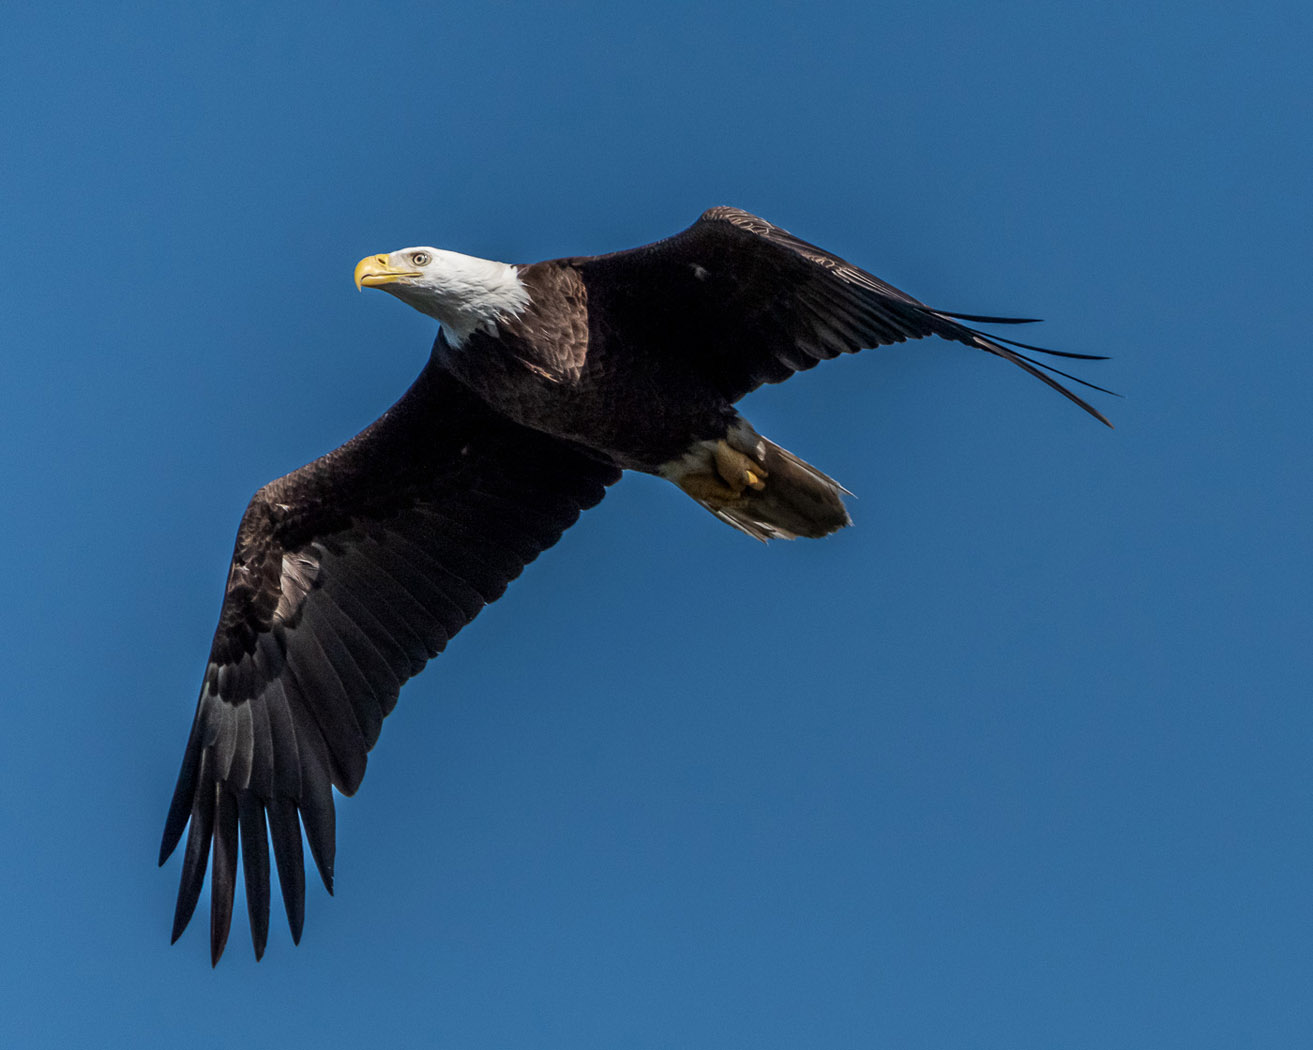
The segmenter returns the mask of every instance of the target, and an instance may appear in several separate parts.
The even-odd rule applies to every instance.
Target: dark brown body
[[[574,260],[555,260],[521,267],[519,273],[532,298],[527,311],[499,325],[495,334],[476,330],[458,347],[440,335],[436,351],[438,362],[498,411],[521,424],[602,451],[622,467],[654,473],[684,453],[693,441],[722,439],[738,417],[724,393],[694,367],[678,346],[693,319],[656,316],[647,324],[632,324],[618,298]]]

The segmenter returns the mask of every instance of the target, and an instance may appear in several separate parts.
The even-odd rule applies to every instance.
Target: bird
[[[187,831],[172,932],[175,943],[194,915],[208,867],[211,873],[210,955],[216,966],[230,935],[239,853],[255,958],[266,949],[271,901],[270,843],[293,943],[300,943],[306,886],[301,829],[326,890],[334,892],[335,792],[351,797],[402,686],[630,469],[664,477],[724,523],[758,540],[824,537],[850,524],[839,482],[759,434],[734,406],[749,392],[846,353],[933,335],[979,349],[1022,367],[1108,426],[1104,415],[1047,372],[1110,393],[1020,352],[1093,360],[1103,356],[1057,351],[984,334],[974,324],[1026,324],[1034,319],[954,313],[933,309],[865,271],[744,210],[716,206],[675,236],[626,251],[513,265],[426,246],[367,256],[354,269],[356,287],[381,289],[440,323],[428,361],[411,387],[379,419],[335,450],[257,490],[240,520],[220,614],[158,855],[163,866]]]

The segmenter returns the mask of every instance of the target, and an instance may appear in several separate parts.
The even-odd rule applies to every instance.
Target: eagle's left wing
[[[635,249],[568,261],[579,269],[588,286],[590,305],[633,339],[651,331],[663,351],[679,353],[733,403],[763,383],[775,383],[843,353],[935,335],[987,351],[1018,365],[1107,425],[1104,415],[1046,372],[1051,372],[1096,390],[1104,389],[1031,359],[1018,350],[1031,350],[1060,357],[1098,360],[1096,355],[1060,352],[988,335],[963,322],[1014,324],[1030,320],[957,314],[931,308],[864,270],[756,216],[734,207],[709,208],[691,227],[671,237]]]

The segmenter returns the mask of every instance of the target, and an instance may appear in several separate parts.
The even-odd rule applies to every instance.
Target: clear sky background
[[[0,22],[0,228],[8,264],[0,289],[4,689],[0,763],[0,1041],[7,1047],[572,1047],[1224,1048],[1313,1044],[1313,647],[1310,643],[1310,200],[1313,20],[1306,3],[916,3],[448,4],[7,5]],[[1113,432],[1001,360],[936,341],[865,353],[754,394],[743,408],[759,429],[850,487],[856,527],[823,542],[757,544],[718,523],[665,482],[629,476],[402,693],[355,799],[339,801],[336,899],[312,879],[300,948],[276,909],[266,960],[254,963],[242,911],[219,969],[210,970],[204,914],[175,947],[167,943],[180,860],[154,865],[241,510],[256,487],[339,444],[386,409],[424,364],[435,326],[383,294],[354,292],[350,271],[360,256],[422,242],[512,262],[612,250],[673,233],[721,202],[750,209],[948,310],[1046,317],[1025,336],[1057,348],[1114,355],[1077,371],[1126,397],[1094,396]]]

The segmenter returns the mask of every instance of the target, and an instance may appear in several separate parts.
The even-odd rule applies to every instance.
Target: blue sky
[[[1309,571],[1308,303],[1313,19],[1305,5],[951,3],[884,4],[228,5],[212,14],[176,6],[49,4],[8,9],[0,39],[0,226],[11,263],[0,288],[6,639],[0,802],[0,1028],[7,1046],[857,1047],[1213,1047],[1303,1045],[1313,1036],[1313,799]],[[310,882],[305,938],[296,949],[276,916],[265,961],[256,966],[240,916],[220,968],[210,970],[203,919],[168,946],[179,861],[153,866],[241,511],[256,487],[339,444],[386,409],[424,363],[433,325],[384,295],[356,295],[350,269],[361,255],[421,242],[511,262],[611,250],[671,234],[719,202],[748,208],[948,310],[1046,317],[1037,342],[1115,358],[1078,371],[1126,397],[1096,397],[1114,432],[1001,361],[939,342],[864,353],[755,394],[742,407],[757,428],[850,487],[856,527],[820,543],[758,545],[720,525],[666,483],[630,476],[401,693],[357,797],[338,802],[337,897]]]

